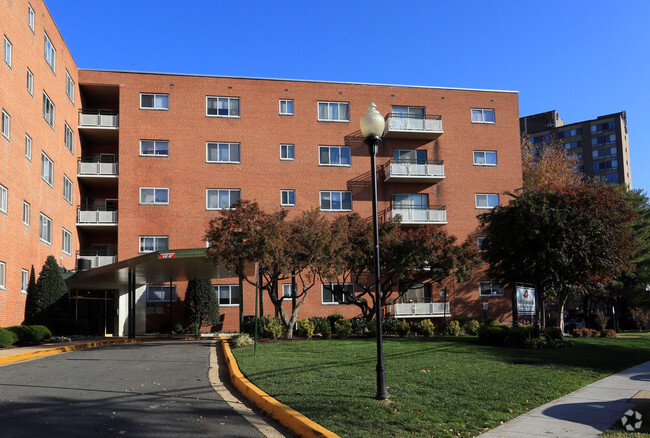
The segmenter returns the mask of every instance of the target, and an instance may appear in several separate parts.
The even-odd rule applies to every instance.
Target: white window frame
[[[46,62],[54,73],[56,73],[56,50],[49,37],[45,31],[44,33],[44,57]]]
[[[74,133],[67,122],[64,121],[64,132],[65,130],[64,139],[64,144],[66,148],[67,149],[72,153],[74,154]]]
[[[67,255],[71,255],[71,239],[72,235],[71,234],[67,229],[63,228],[62,229],[62,252]]]
[[[477,246],[479,251],[484,251],[483,246],[487,238],[488,237],[482,236],[478,236],[477,239]]]
[[[46,244],[51,246],[52,236],[52,220],[41,212],[40,214],[39,237],[40,241]]]
[[[499,205],[500,205],[499,200],[499,193],[476,193],[475,196],[475,207],[478,209],[491,209]],[[496,197],[496,204],[490,206],[490,199],[494,200],[495,195]],[[479,205],[479,199],[485,199],[485,205]]]
[[[473,153],[473,164],[476,166],[482,166],[495,167],[498,165],[497,156],[497,151],[481,150],[474,150]],[[494,154],[494,159],[495,163],[493,164],[487,162],[487,154]],[[477,155],[480,157],[482,153],[483,161],[481,164],[480,159],[477,162]]]
[[[8,214],[8,191],[6,187],[0,184],[0,212],[5,213],[3,214]]]
[[[233,288],[239,291],[239,285],[231,284],[213,284],[213,288],[215,292],[220,307],[235,307],[239,306],[239,303],[241,299],[241,291],[239,294],[239,299],[237,302],[233,302]],[[228,303],[221,303],[221,289],[222,287],[225,291],[227,287],[228,293]]]
[[[479,296],[484,297],[501,296],[505,295],[504,294],[503,286],[499,284],[493,282],[485,281],[481,281],[479,285]],[[487,286],[485,285],[490,285],[491,294],[484,294],[483,291],[483,287],[481,286]]]
[[[147,235],[149,236],[139,236],[139,253],[148,253],[157,251],[162,250],[169,250],[169,236],[153,236]],[[146,239],[153,239],[153,250],[148,250],[144,249],[143,241]],[[166,248],[161,248],[163,247],[158,248],[158,242],[166,241],[167,243]]]
[[[28,290],[29,280],[29,272],[25,269],[21,269],[21,293],[26,294],[27,294]]]
[[[73,184],[71,179],[69,179],[64,173],[63,178],[63,197],[66,201],[72,205],[73,203]]]
[[[346,123],[350,121],[350,102],[326,101],[318,101],[317,108],[317,120],[320,121],[335,122],[339,122]],[[321,118],[321,105],[327,105],[327,118]],[[331,107],[335,106],[335,104],[337,108],[338,118],[331,117],[332,115]],[[347,118],[341,118],[341,105],[346,107]]]
[[[352,205],[352,192],[343,190],[327,190],[319,192],[319,204],[321,211],[330,212],[338,212],[351,211],[353,210]],[[332,193],[339,193],[341,197],[341,209],[331,209],[333,208],[325,209],[322,208],[323,196],[324,193],[330,193],[330,208],[332,203],[331,198],[332,200]],[[350,193],[350,208],[348,209],[343,208],[343,202],[342,197],[344,193]]]
[[[232,204],[237,201],[232,201],[232,194],[236,192],[239,194],[237,200],[241,199],[241,189],[224,189],[210,188],[206,190],[206,210],[218,210],[231,209]],[[210,192],[214,192],[212,191],[217,191],[218,200],[220,196],[219,192],[223,191],[227,191],[229,195],[229,200],[231,201],[228,207],[210,207],[209,202],[210,196]]]
[[[74,105],[75,101],[75,83],[72,79],[72,78],[67,69],[66,70],[66,75],[65,90],[66,94],[73,105]]]
[[[5,290],[6,280],[6,266],[5,262],[0,261],[0,290]]]
[[[294,115],[294,100],[292,99],[279,99],[279,115]],[[283,109],[283,102],[285,107],[284,112]],[[290,106],[290,111],[289,109]]]
[[[42,180],[46,182],[49,185],[53,187],[53,162],[46,153],[42,150],[42,161],[41,176]],[[47,165],[48,170],[46,173],[45,171]],[[50,179],[46,179],[47,176]]]
[[[351,148],[348,146],[337,146],[323,145],[319,145],[319,166],[345,167],[351,167]],[[339,149],[339,163],[331,163],[331,149]],[[340,159],[342,150],[347,150],[350,161],[350,164],[342,164]],[[328,162],[324,164],[321,160],[321,151],[326,148],[328,152]]]
[[[169,140],[152,140],[144,139],[140,141],[140,156],[149,157],[169,157]],[[143,152],[143,142],[148,142],[153,143],[153,147],[154,153],[147,153]],[[167,148],[167,153],[157,153],[159,143],[162,147],[162,144],[165,144]]]
[[[25,137],[25,156],[28,160],[32,161],[32,139],[26,132]]]
[[[147,110],[161,110],[165,111],[169,110],[169,93],[140,93],[140,109]],[[142,101],[143,96],[153,96],[153,106],[149,107],[150,106],[143,106]],[[158,106],[158,96],[167,96],[167,102],[166,106]]]
[[[352,295],[354,295],[354,283],[346,283],[342,284],[334,283],[330,283],[328,284],[321,284],[321,305],[344,305],[346,302],[346,297],[347,296],[343,295],[343,302],[335,301],[324,301],[324,294],[325,288],[331,289],[330,286],[336,287],[341,286],[345,289],[346,288],[352,288]],[[334,293],[330,292],[333,300],[334,298]]]
[[[43,93],[43,117],[46,122],[54,131],[55,119],[55,106],[45,91]]]
[[[146,302],[149,303],[170,303],[170,297],[172,302],[176,302],[178,299],[177,294],[177,290],[176,285],[171,285],[171,295],[170,292],[170,285],[152,284],[146,286],[145,294]],[[163,292],[163,298],[159,298],[154,292]]]
[[[4,53],[3,57],[6,64],[11,68],[12,66],[12,45],[6,35],[4,35]]]
[[[32,71],[28,68],[26,68],[27,73],[26,80],[27,81],[26,86],[27,86],[27,90],[32,97],[33,97],[33,89],[34,77]]]
[[[284,189],[282,190],[281,191],[281,206],[285,206],[289,207],[289,206],[293,207],[296,205],[295,196],[295,190],[293,189]],[[290,202],[290,195],[293,194],[293,203]],[[284,200],[285,202],[285,194],[286,192],[287,201],[285,204]]]
[[[11,118],[9,114],[3,109],[2,108],[2,112],[1,131],[3,136],[8,140],[10,140],[10,130]]]
[[[294,161],[295,159],[295,145],[293,144],[281,144],[280,147],[280,160],[285,161]],[[288,154],[290,150],[291,154]]]
[[[283,283],[282,286],[282,293],[281,297],[284,299],[291,299],[293,298],[292,293],[292,284],[290,283]],[[296,287],[297,289],[297,284]]]
[[[206,96],[206,116],[209,117],[241,118],[241,102],[240,97],[222,96]],[[227,114],[218,114],[219,111],[219,104],[220,100],[226,100],[227,104]],[[209,102],[214,99],[216,99],[217,105],[216,110],[217,114],[209,114]],[[237,101],[237,114],[231,114],[231,101]]]
[[[24,200],[23,209],[23,224],[29,227],[30,225],[30,213],[31,207],[29,202],[25,201]]]
[[[491,108],[471,108],[471,122],[481,124],[495,124],[496,120],[495,113],[495,109]],[[487,120],[487,115],[491,113],[492,115],[492,121]],[[480,117],[474,117],[478,115]]]
[[[229,164],[241,164],[241,147],[240,143],[232,142],[217,142],[211,141],[206,143],[206,163]],[[228,149],[228,160],[223,160],[219,159],[215,160],[210,160],[210,148],[216,146],[218,158],[220,158],[220,153],[221,145],[227,145]],[[232,148],[236,148],[239,159],[235,161],[230,159],[232,155]]]
[[[169,188],[159,187],[139,187],[139,205],[169,205]],[[144,194],[147,191],[152,191],[153,197],[153,202],[146,202]],[[167,201],[158,201],[157,195],[159,191],[166,194]]]

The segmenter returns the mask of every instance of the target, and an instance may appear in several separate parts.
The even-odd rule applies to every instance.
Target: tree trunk
[[[561,330],[563,334],[564,332],[564,309],[567,298],[567,297],[560,298],[558,295],[557,301],[558,313],[558,317],[559,327]]]

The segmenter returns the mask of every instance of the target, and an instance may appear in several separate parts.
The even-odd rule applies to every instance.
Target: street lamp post
[[[381,400],[386,400],[389,396],[387,389],[385,374],[385,368],[383,363],[381,297],[380,276],[379,236],[378,223],[377,179],[376,158],[379,143],[381,142],[385,124],[384,117],[377,111],[375,103],[370,103],[367,112],[361,117],[360,126],[364,141],[369,147],[369,151],[371,159],[372,199],[373,217],[373,228],[375,275],[375,287],[376,297],[375,304],[376,308],[377,340],[377,364],[376,368],[377,378],[377,390],[376,399]]]

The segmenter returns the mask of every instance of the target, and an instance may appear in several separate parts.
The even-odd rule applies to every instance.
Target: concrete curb
[[[221,344],[228,368],[228,372],[231,379],[232,383],[238,391],[257,406],[293,432],[302,437],[319,437],[338,438],[339,436],[318,424],[292,408],[281,403],[254,385],[244,377],[239,368],[228,344],[227,340],[222,339]]]

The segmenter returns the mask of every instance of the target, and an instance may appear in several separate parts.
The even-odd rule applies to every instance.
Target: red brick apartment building
[[[78,70],[43,1],[0,0],[0,27],[5,39],[4,60],[0,66],[0,106],[3,112],[0,176],[0,326],[19,323],[23,317],[27,278],[33,265],[37,273],[50,253],[67,269],[88,269],[126,260],[150,251],[205,247],[204,236],[208,221],[237,198],[256,200],[267,212],[287,208],[291,214],[318,206],[330,217],[353,211],[367,218],[372,213],[368,150],[359,133],[359,121],[372,101],[385,116],[387,129],[379,153],[379,210],[385,215],[402,214],[404,227],[436,223],[461,240],[476,229],[476,215],[505,200],[501,193],[522,186],[517,92],[388,85],[86,70]],[[511,295],[481,275],[464,285],[445,285],[449,293],[449,313],[482,318],[484,301],[489,303],[489,316],[510,319]],[[125,291],[98,286],[95,291],[70,291],[78,316],[96,320],[100,332],[125,334]],[[170,285],[139,286],[136,295],[136,333],[155,330],[169,316]],[[425,289],[387,312],[393,317],[441,317],[438,292]],[[224,330],[237,330],[240,293],[235,278],[213,279],[224,317]],[[356,307],[333,303],[322,287],[312,291],[299,316],[357,315]],[[254,288],[243,286],[244,314],[254,313]],[[173,284],[172,301],[184,295],[186,283]],[[274,311],[270,301],[264,301],[265,314]]]

